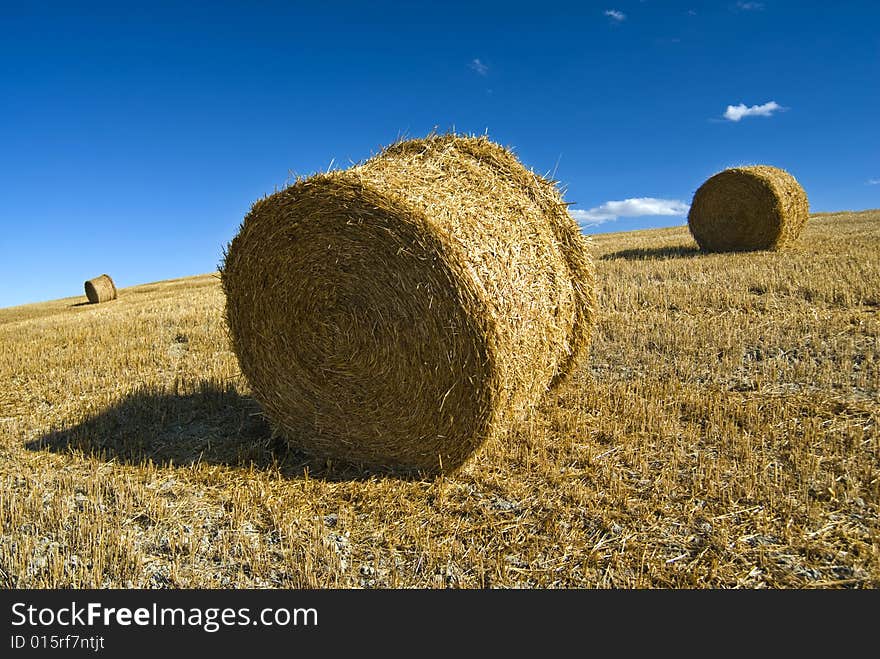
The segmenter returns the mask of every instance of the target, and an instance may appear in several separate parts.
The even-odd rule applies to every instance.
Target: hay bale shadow
[[[81,452],[84,456],[135,466],[151,463],[168,467],[189,467],[201,463],[248,469],[276,469],[282,476],[292,479],[304,478],[337,481],[367,480],[382,475],[411,480],[419,475],[409,473],[368,471],[356,465],[338,464],[291,449],[287,442],[273,434],[258,405],[251,397],[241,395],[231,383],[223,386],[203,381],[193,392],[178,394],[144,388],[136,391],[114,406],[74,426],[53,431],[25,444],[28,450],[61,453]]]
[[[84,301],[82,302],[74,303],[68,306],[72,307],[71,308],[91,305],[92,303],[88,301]]]
[[[649,248],[639,248],[627,249],[602,255],[600,260],[615,260],[619,259],[628,260],[656,260],[680,258],[692,258],[700,256],[704,254],[697,246],[691,245],[673,246]]]

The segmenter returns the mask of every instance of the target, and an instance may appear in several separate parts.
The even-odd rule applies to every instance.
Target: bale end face
[[[784,170],[766,165],[729,168],[714,175],[704,182],[695,193],[688,216],[688,228],[701,249],[712,252],[774,250],[790,243],[798,237],[809,216],[809,207],[806,193],[794,177]]]
[[[445,257],[437,238],[410,213],[344,176],[316,176],[258,204],[230,246],[221,275],[227,299],[226,318],[239,365],[276,430],[305,452],[374,468],[431,472],[462,463],[491,419],[492,380],[486,335],[465,274]]]

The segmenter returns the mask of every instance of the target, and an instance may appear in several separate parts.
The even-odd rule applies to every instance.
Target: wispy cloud
[[[627,19],[626,14],[618,10],[614,9],[609,9],[604,11],[604,15],[610,18],[614,22],[621,22]]]
[[[761,105],[747,106],[741,103],[735,106],[729,105],[723,115],[723,118],[735,122],[739,122],[742,118],[752,116],[770,116],[775,112],[784,109],[779,104],[774,101],[770,101]]]
[[[582,226],[593,226],[616,220],[621,217],[660,216],[685,216],[689,209],[688,204],[678,200],[644,197],[640,198],[633,198],[617,201],[610,201],[589,210],[571,210],[572,217]]]
[[[758,11],[764,9],[764,5],[762,2],[748,1],[740,1],[736,3],[737,10],[746,11]]]
[[[469,67],[479,75],[484,77],[488,75],[489,67],[478,58],[474,58],[469,64]]]
[[[871,178],[873,179],[868,179],[867,184],[868,185],[880,185],[880,178]]]

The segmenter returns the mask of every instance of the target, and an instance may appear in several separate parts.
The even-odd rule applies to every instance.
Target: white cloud
[[[489,71],[489,67],[479,59],[475,58],[470,62],[469,67],[473,70],[479,75],[483,76],[487,76]]]
[[[623,22],[626,18],[626,14],[618,10],[614,9],[604,10],[604,15],[608,17],[615,22]]]
[[[597,207],[586,210],[572,210],[571,213],[575,220],[583,226],[597,225],[602,223],[616,220],[621,217],[658,216],[685,216],[690,208],[686,203],[676,200],[643,197],[641,198],[633,198],[617,201],[609,201]]]
[[[724,118],[730,121],[736,122],[740,121],[743,117],[754,116],[771,116],[773,112],[783,110],[782,106],[774,101],[770,101],[761,105],[747,106],[741,103],[735,106],[729,105],[723,115]]]
[[[880,185],[880,178],[872,178],[867,181],[868,186],[869,185]]]
[[[764,9],[764,4],[760,2],[748,1],[739,1],[736,5],[739,10],[746,11],[755,11]]]

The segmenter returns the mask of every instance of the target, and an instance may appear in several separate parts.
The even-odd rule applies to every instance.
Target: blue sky
[[[107,271],[120,287],[213,271],[252,201],[283,186],[289,177],[361,161],[400,136],[420,137],[434,129],[483,134],[512,148],[528,167],[558,179],[586,233],[681,225],[695,189],[711,174],[736,164],[765,163],[788,169],[805,186],[813,211],[880,208],[880,3],[728,2],[417,2],[171,2],[0,2],[0,307],[83,294],[82,281]]]

